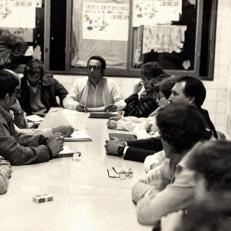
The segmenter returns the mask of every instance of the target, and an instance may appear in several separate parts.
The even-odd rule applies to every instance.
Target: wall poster
[[[83,39],[106,40],[128,41],[128,33],[129,11],[129,5],[127,4],[102,3],[90,2],[84,2],[83,5],[83,34]]]

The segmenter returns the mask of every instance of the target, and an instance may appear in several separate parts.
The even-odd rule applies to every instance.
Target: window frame
[[[189,75],[199,77],[204,80],[213,80],[214,69],[215,49],[216,27],[217,8],[218,0],[212,0],[211,11],[211,18],[209,22],[209,36],[208,40],[209,44],[208,53],[208,66],[207,68],[208,72],[207,76],[200,76],[201,54],[202,29],[203,17],[203,4],[205,0],[198,0],[197,14],[196,29],[195,54],[195,59],[194,70],[184,71],[186,70],[171,70],[165,69],[166,72],[171,75]],[[45,15],[44,38],[44,61],[45,71],[50,72],[56,74],[87,75],[86,68],[71,67],[71,50],[72,16],[72,9],[73,1],[67,0],[63,0],[67,2],[66,3],[66,28],[65,35],[66,33],[65,54],[65,70],[59,71],[54,70],[50,70],[50,62],[49,62],[51,54],[49,49],[50,45],[50,27],[51,19],[50,21],[51,0],[45,0]],[[126,68],[114,68],[107,67],[105,75],[109,76],[118,77],[125,77],[127,78],[140,77],[140,69],[134,68],[131,67],[132,59],[132,36],[133,30],[131,17],[129,17],[129,30],[128,41],[127,64]],[[130,6],[129,14],[132,15],[133,4],[133,0],[129,0]]]

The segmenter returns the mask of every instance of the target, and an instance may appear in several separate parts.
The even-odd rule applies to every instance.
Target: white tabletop
[[[144,175],[143,164],[130,161],[126,161],[117,157],[109,156],[105,155],[104,143],[108,136],[108,132],[105,119],[89,119],[87,114],[59,108],[52,108],[40,126],[40,128],[54,127],[59,125],[70,124],[76,128],[85,128],[92,138],[92,142],[66,142],[73,150],[82,152],[82,158],[78,161],[73,161],[70,157],[54,159],[46,163],[24,166],[13,167],[13,172],[9,187],[8,192],[0,197],[0,231],[6,231],[72,231],[76,230],[81,231],[106,231],[151,230],[151,228],[138,224],[136,217],[136,210],[131,200],[131,188],[138,179]],[[107,175],[107,167],[112,172],[111,168],[112,166],[119,170],[133,169],[134,175],[131,179],[122,180],[115,178],[109,178]],[[51,194],[55,199],[51,202],[38,204],[32,201],[33,196],[45,193]]]

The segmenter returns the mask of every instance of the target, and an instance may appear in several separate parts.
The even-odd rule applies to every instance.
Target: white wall
[[[230,79],[230,87],[231,85],[231,27],[230,23],[231,13],[231,0],[219,0],[218,3],[217,28],[216,37],[215,62],[214,69],[214,81],[204,81],[207,91],[207,97],[203,107],[209,111],[211,119],[215,125],[217,129],[227,132],[229,134],[231,134],[230,127],[226,128],[227,120],[229,112],[227,109],[231,104],[228,100],[228,94],[231,94],[231,90],[228,83]],[[124,97],[128,96],[131,92],[133,86],[135,82],[139,81],[139,79],[129,78],[114,78],[120,87],[123,93]],[[76,76],[67,76],[57,75],[54,77],[61,81],[68,90],[70,88]],[[231,125],[231,115],[229,115],[230,120],[229,124]]]

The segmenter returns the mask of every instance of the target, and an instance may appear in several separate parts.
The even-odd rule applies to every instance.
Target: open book
[[[71,141],[75,142],[73,141],[90,141],[92,140],[91,136],[89,136],[85,130],[76,130],[72,133],[71,137],[64,137],[64,141],[68,142],[68,141],[72,142]]]

